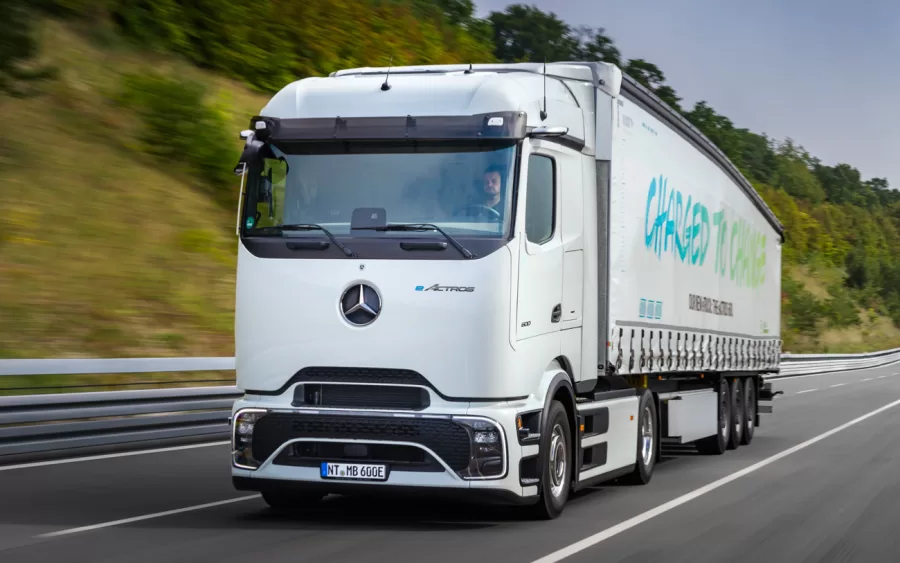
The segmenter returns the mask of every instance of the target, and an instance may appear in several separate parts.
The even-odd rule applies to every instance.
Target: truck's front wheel
[[[537,516],[544,519],[553,519],[561,514],[569,496],[571,487],[572,457],[571,430],[568,417],[564,407],[559,401],[553,401],[547,415],[547,421],[541,433],[540,462],[540,478],[541,496],[536,506]]]

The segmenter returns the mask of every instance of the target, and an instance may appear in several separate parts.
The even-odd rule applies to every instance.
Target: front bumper
[[[538,491],[534,483],[520,480],[520,463],[524,457],[534,457],[539,449],[536,444],[520,445],[517,438],[516,415],[536,407],[527,401],[489,403],[438,403],[416,413],[383,410],[300,408],[284,405],[279,397],[248,396],[235,403],[232,420],[232,475],[235,488],[239,490],[269,491],[291,489],[340,494],[357,492],[394,494],[430,492],[469,496],[487,501],[522,503],[537,499]],[[478,443],[471,429],[472,421],[483,421],[499,431],[502,444],[502,466],[493,465],[487,472],[470,471]],[[367,481],[327,479],[320,474],[322,461],[344,463],[385,464],[389,469],[385,481]],[[252,463],[234,454],[240,437],[236,432],[240,413],[248,410],[266,413],[255,423],[251,441]]]

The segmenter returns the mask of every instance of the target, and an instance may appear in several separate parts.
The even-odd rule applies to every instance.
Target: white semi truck
[[[246,395],[234,404],[232,474],[236,489],[258,491],[276,509],[306,509],[327,494],[433,492],[529,505],[543,518],[559,516],[571,492],[610,479],[649,483],[663,443],[693,443],[701,453],[715,455],[750,443],[775,394],[764,376],[779,370],[781,224],[738,170],[708,139],[650,92],[609,63],[560,62],[349,69],[289,84],[274,96],[242,135],[246,145],[235,172],[241,176],[236,304],[236,382]]]

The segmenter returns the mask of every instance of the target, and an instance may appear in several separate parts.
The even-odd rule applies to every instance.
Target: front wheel
[[[566,503],[571,489],[572,473],[572,449],[571,430],[567,413],[561,402],[553,401],[547,415],[547,421],[541,432],[541,444],[539,456],[540,498],[535,508],[536,516],[542,519],[554,519],[561,514]]]
[[[651,392],[645,389],[639,403],[637,437],[637,454],[635,467],[633,472],[622,478],[622,483],[630,485],[641,485],[646,484],[651,480],[658,450],[657,427],[657,410],[655,401]]]

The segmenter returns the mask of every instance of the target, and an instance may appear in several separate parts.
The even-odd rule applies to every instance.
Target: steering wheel
[[[463,211],[467,209],[474,208],[478,209],[480,211],[487,211],[491,213],[496,220],[501,221],[502,218],[499,212],[491,207],[481,204],[468,204],[458,209],[458,211],[453,215],[458,215]]]

